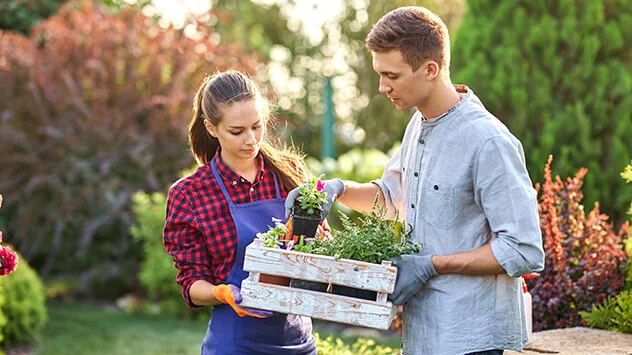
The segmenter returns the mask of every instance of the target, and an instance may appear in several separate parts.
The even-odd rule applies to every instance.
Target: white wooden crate
[[[244,270],[250,273],[249,277],[243,281],[241,291],[243,299],[241,305],[254,308],[306,316],[337,322],[380,329],[388,329],[396,312],[396,307],[387,300],[387,295],[393,292],[397,273],[397,269],[387,261],[381,265],[317,255],[264,247],[261,240],[256,240],[246,248]],[[344,286],[378,292],[375,301],[368,300],[259,282],[260,274],[275,275],[293,279],[313,281]]]

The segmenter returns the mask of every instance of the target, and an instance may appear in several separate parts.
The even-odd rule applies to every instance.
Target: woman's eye
[[[237,136],[241,134],[241,131],[236,132],[232,131],[230,133],[235,136]]]

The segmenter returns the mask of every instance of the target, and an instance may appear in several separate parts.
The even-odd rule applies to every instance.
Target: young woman
[[[211,319],[202,346],[202,354],[317,354],[310,318],[245,308],[239,305],[241,281],[249,275],[243,269],[245,247],[251,243],[258,232],[266,232],[273,218],[284,219],[284,203],[287,192],[303,182],[307,173],[302,156],[292,149],[273,145],[265,140],[265,129],[271,118],[269,104],[260,94],[252,80],[244,74],[234,71],[227,71],[205,78],[196,95],[194,102],[194,114],[189,127],[189,139],[192,152],[200,167],[192,174],[176,182],[169,190],[164,238],[165,249],[173,258],[179,272],[176,280],[182,287],[184,299],[189,307],[214,306]]]

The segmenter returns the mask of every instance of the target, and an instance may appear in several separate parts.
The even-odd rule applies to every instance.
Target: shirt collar
[[[446,117],[452,116],[451,114],[457,111],[468,102],[472,99],[473,95],[472,90],[465,85],[459,84],[453,84],[454,87],[461,98],[456,104],[447,111],[438,117],[433,119],[429,120],[423,117],[419,111],[420,117],[423,125],[425,126],[438,124],[440,122],[446,121]]]
[[[244,177],[237,173],[222,161],[220,154],[221,154],[221,148],[218,148],[215,155],[212,159],[216,166],[219,174],[223,179],[231,184],[231,185],[236,186],[247,181]],[[256,158],[258,160],[259,170],[257,177],[257,181],[252,182],[253,184],[264,178],[265,172],[265,167],[264,160],[260,151]]]

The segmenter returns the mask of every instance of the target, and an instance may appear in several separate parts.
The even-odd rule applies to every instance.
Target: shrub
[[[141,283],[147,291],[150,300],[157,302],[159,312],[164,313],[183,316],[189,318],[196,314],[208,316],[208,310],[195,310],[188,308],[182,298],[181,288],[175,281],[177,270],[174,266],[172,257],[166,253],[161,238],[165,221],[166,197],[163,193],[148,194],[140,192],[133,195],[133,209],[135,216],[135,222],[130,231],[134,240],[142,244],[143,256],[140,268],[139,277]]]
[[[6,304],[6,298],[4,292],[4,287],[1,281],[0,284],[0,346],[3,342],[4,338],[4,333],[3,329],[6,325],[8,321],[6,316],[2,310],[4,305]],[[0,351],[0,355],[2,355],[3,354],[1,350]]]
[[[587,169],[583,168],[579,170],[575,177],[562,181],[558,175],[553,181],[550,167],[553,156],[549,156],[545,169],[545,180],[542,185],[538,184],[540,221],[546,258],[546,267],[538,278],[526,280],[533,298],[533,326],[536,331],[540,330],[584,325],[579,311],[590,311],[594,304],[599,306],[609,297],[620,293],[625,277],[626,257],[621,241],[629,235],[629,223],[624,223],[618,233],[614,233],[612,223],[608,223],[608,216],[600,213],[599,204],[595,203],[593,210],[587,216],[581,203],[583,197],[581,189]]]
[[[632,68],[630,64],[630,49],[632,45],[632,2],[627,0],[555,1],[505,1],[477,0],[468,2],[468,11],[454,39],[451,68],[455,82],[467,84],[477,93],[486,107],[507,125],[523,144],[532,181],[538,181],[541,167],[551,152],[556,158],[553,168],[563,176],[571,176],[579,166],[584,166],[596,173],[585,177],[584,186],[586,205],[591,206],[595,201],[608,202],[602,209],[619,224],[626,219],[623,213],[632,193],[632,187],[619,184],[618,169],[629,162],[632,143]]]
[[[246,52],[234,44],[218,45],[215,30],[199,23],[186,28],[197,32],[190,36],[172,27],[162,28],[153,20],[127,7],[117,14],[110,14],[105,7],[85,1],[65,3],[56,14],[33,29],[30,39],[14,32],[0,32],[0,167],[0,189],[10,201],[26,201],[19,206],[7,204],[8,224],[13,243],[43,275],[57,272],[81,274],[85,292],[99,290],[120,293],[135,287],[135,264],[140,250],[130,237],[132,194],[139,190],[151,192],[160,191],[177,179],[179,172],[194,163],[187,149],[187,125],[190,118],[193,96],[204,75],[218,69],[235,68],[254,73],[258,56]],[[90,288],[90,279],[96,280],[105,287]],[[105,270],[99,282],[97,270]]]
[[[376,345],[375,340],[360,338],[355,343],[350,346],[346,344],[339,338],[335,338],[330,335],[326,339],[321,339],[319,334],[315,332],[316,346],[318,349],[318,354],[327,355],[386,355],[397,354],[401,352],[401,349],[396,349],[386,346]]]
[[[607,300],[604,304],[600,305],[594,306],[590,312],[580,312],[582,316],[590,327],[618,331],[625,333],[632,333],[632,291],[628,290],[621,293],[615,297]]]
[[[6,276],[0,278],[0,283],[3,290],[4,298],[4,303],[0,308],[0,312],[4,314],[7,319],[7,323],[2,330],[4,341],[3,345],[8,346],[19,344],[29,343],[36,339],[47,318],[47,314],[45,306],[45,293],[43,284],[38,275],[30,266],[23,257],[20,256],[20,264],[16,271]]]
[[[10,0],[0,2],[0,29],[13,30],[28,34],[31,27],[54,13],[65,0]]]
[[[626,290],[632,290],[632,263],[628,262],[625,285],[624,288]],[[621,177],[626,180],[626,183],[632,183],[632,160],[631,163],[625,167],[624,171],[621,173]],[[632,236],[629,236],[625,243],[625,249],[628,256],[628,261],[632,256]],[[632,216],[632,201],[630,207],[627,213]]]

